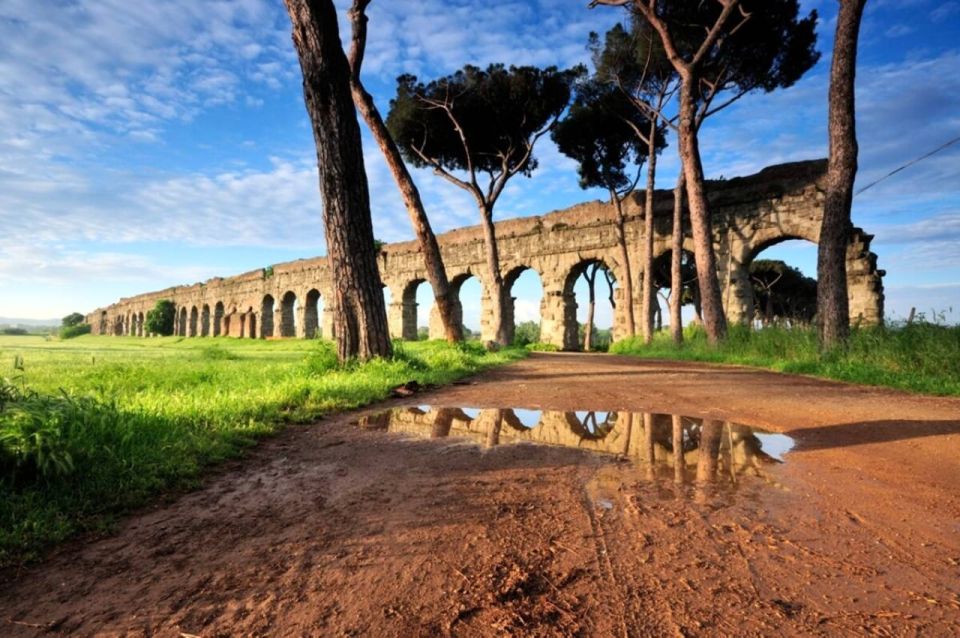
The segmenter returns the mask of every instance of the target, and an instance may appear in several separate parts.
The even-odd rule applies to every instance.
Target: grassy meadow
[[[686,330],[684,344],[677,349],[667,332],[658,333],[652,345],[646,347],[640,337],[623,340],[612,345],[611,352],[649,358],[676,359],[757,366],[788,373],[802,374],[870,385],[883,386],[933,395],[960,396],[960,326],[946,326],[925,322],[909,325],[853,329],[848,349],[823,355],[818,352],[816,328],[793,328],[771,327],[755,330],[742,326],[730,326],[729,339],[717,347],[708,345],[704,331],[696,327]]]
[[[339,368],[332,343],[319,340],[271,341],[172,337],[148,339],[86,336],[64,341],[28,336],[0,336],[0,567],[36,558],[47,547],[77,533],[107,530],[119,514],[164,491],[194,486],[204,466],[235,456],[259,437],[273,433],[286,422],[307,422],[331,411],[356,407],[384,398],[392,387],[414,379],[423,384],[441,384],[523,356],[519,348],[488,354],[476,343],[454,347],[441,342],[403,343],[392,361],[380,360]]]

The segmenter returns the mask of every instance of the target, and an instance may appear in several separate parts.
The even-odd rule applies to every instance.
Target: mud
[[[401,427],[378,408],[288,430],[215,474],[199,491],[131,517],[111,537],[68,545],[35,568],[9,578],[0,591],[0,634],[5,635],[461,635],[907,635],[960,635],[960,402],[744,369],[588,355],[543,354],[459,385],[392,402],[415,428]],[[431,406],[471,406],[449,419]],[[780,448],[765,432],[786,435],[796,447]],[[677,439],[674,415],[684,415]],[[574,419],[545,416],[574,411]]]

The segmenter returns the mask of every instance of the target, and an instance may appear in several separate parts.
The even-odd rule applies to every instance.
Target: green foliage
[[[173,335],[176,310],[172,301],[168,300],[157,300],[155,307],[148,312],[145,318],[145,329],[147,333],[164,336],[168,336]]]
[[[440,384],[522,356],[518,349],[487,354],[478,343],[454,347],[440,341],[403,343],[393,360],[337,366],[333,343],[319,340],[268,341],[198,338],[194,339],[85,336],[68,341],[45,341],[40,337],[0,337],[0,361],[13,361],[18,379],[0,382],[0,567],[37,557],[45,548],[79,532],[107,530],[119,514],[165,490],[192,487],[205,466],[242,453],[256,438],[272,433],[286,422],[310,422],[331,411],[352,408],[386,397],[392,387],[414,379],[423,384]]]
[[[429,339],[429,328],[426,326],[419,326],[417,330],[417,340],[424,341]]]
[[[382,252],[384,247],[387,244],[383,241],[378,239],[374,239],[374,247],[375,251],[378,255]]]
[[[514,333],[514,345],[519,346],[526,346],[539,342],[540,338],[540,324],[533,321],[525,321],[516,325]]]
[[[742,326],[731,326],[728,340],[716,348],[708,344],[704,332],[696,326],[686,329],[684,344],[678,349],[666,333],[659,333],[651,346],[646,347],[638,337],[621,340],[612,345],[611,352],[654,358],[680,359],[759,366],[783,372],[805,374],[864,384],[890,387],[936,395],[960,395],[960,326],[943,326],[926,322],[909,325],[852,329],[848,350],[821,356],[818,347],[816,329],[809,327],[794,328],[772,327],[755,330]]]
[[[560,348],[554,344],[539,342],[535,342],[533,343],[529,343],[524,346],[527,351],[534,352],[556,352],[560,350]]]
[[[530,175],[537,165],[536,159],[521,151],[565,109],[569,101],[572,82],[583,73],[583,68],[561,71],[554,67],[543,69],[527,66],[506,68],[503,64],[495,64],[483,69],[469,65],[453,74],[425,84],[410,74],[398,77],[397,94],[391,102],[386,123],[406,160],[417,166],[429,166],[423,155],[448,170],[467,170],[470,164],[476,171],[493,175],[502,172],[505,157],[510,171]],[[445,109],[457,120],[469,146],[471,156],[468,161],[463,144]]]
[[[62,339],[69,339],[91,333],[91,326],[84,323],[69,326],[65,325],[59,329],[59,337]]]
[[[702,77],[711,81],[716,87],[718,94],[725,91],[738,95],[760,90],[766,92],[791,86],[818,61],[820,53],[815,50],[817,13],[813,10],[805,17],[800,17],[799,0],[741,0],[742,13],[750,16],[745,22],[736,11],[724,26],[719,45],[712,48],[699,66]],[[720,2],[657,2],[657,14],[665,21],[680,55],[685,61],[690,61],[702,45],[705,35],[724,8]]]
[[[763,321],[765,325],[778,320],[788,320],[810,323],[816,314],[817,298],[817,285],[816,280],[805,276],[798,270],[779,260],[754,260],[750,266],[750,274],[756,306],[755,316]]]
[[[577,162],[580,187],[584,189],[599,187],[611,192],[625,190],[636,182],[636,175],[646,158],[648,147],[638,136],[635,129],[648,134],[650,122],[620,89],[613,85],[595,81],[579,85],[576,97],[567,114],[552,130],[551,135],[560,152]],[[659,147],[663,148],[664,140],[661,126],[658,136]]]
[[[264,279],[268,279],[273,277],[274,273],[274,266],[270,265],[262,269],[262,275]]]
[[[85,318],[82,314],[74,312],[62,318],[62,327],[71,327],[79,325],[83,322]]]
[[[29,334],[28,330],[24,328],[14,327],[6,327],[0,330],[0,334],[11,336],[19,335],[20,336]]]

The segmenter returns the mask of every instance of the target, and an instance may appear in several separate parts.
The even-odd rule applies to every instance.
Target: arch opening
[[[563,346],[565,350],[606,351],[613,341],[614,316],[620,288],[617,278],[612,269],[601,259],[588,259],[580,262],[572,268],[567,277],[564,288],[564,342]]]
[[[506,297],[504,322],[507,328],[510,342],[521,346],[541,341],[540,337],[542,317],[543,289],[542,279],[539,272],[527,266],[520,266],[509,271],[504,279],[504,293]]]
[[[260,336],[263,338],[269,338],[274,336],[274,321],[273,321],[275,301],[271,295],[268,294],[263,297],[260,310],[262,319],[261,324],[261,332]],[[251,322],[248,334],[251,338],[256,338],[256,321],[253,317],[253,310],[251,307],[247,313],[251,316]]]
[[[318,338],[322,337],[322,326],[320,320],[322,316],[323,303],[322,296],[317,289],[311,289],[306,294],[304,310],[304,338]]]
[[[217,302],[214,308],[212,335],[214,337],[229,333],[228,325],[224,327],[224,305],[222,301],[221,302]]]
[[[672,287],[672,267],[673,251],[669,249],[654,259],[653,282],[656,303],[652,310],[654,314],[653,323],[656,332],[670,327],[670,304],[674,294]],[[681,328],[691,322],[697,323],[701,322],[701,312],[699,288],[694,253],[683,248],[681,252],[681,285],[680,289],[681,301]]]
[[[205,337],[210,336],[211,318],[210,308],[209,304],[203,304],[201,311],[200,322],[200,336]]]
[[[295,337],[297,334],[297,314],[298,306],[296,294],[292,291],[288,291],[281,296],[280,313],[280,325],[279,336],[284,337]],[[264,309],[264,326],[266,326],[266,309]]]
[[[814,319],[816,313],[817,293],[816,269],[817,259],[817,245],[802,238],[787,236],[768,241],[755,248],[741,267],[744,272],[736,273],[741,279],[746,276],[747,282],[738,281],[744,300],[746,321],[754,328],[777,326],[791,327],[809,325]]]
[[[192,337],[196,337],[198,333],[199,311],[197,307],[193,306],[190,312],[190,316],[188,328],[188,336]]]
[[[138,327],[137,336],[141,337],[145,336],[145,316],[143,312],[139,312],[137,316],[138,316]]]
[[[177,328],[176,332],[177,336],[186,336],[187,325],[188,319],[188,312],[186,307],[181,307],[179,314],[179,319]]]
[[[431,286],[424,278],[409,281],[403,290],[401,302],[401,337],[405,340],[424,340],[431,337],[431,320],[434,306]]]
[[[478,277],[468,272],[457,276],[450,280],[450,288],[454,298],[453,309],[454,319],[459,321],[462,326],[465,340],[479,340],[482,334],[483,312],[482,299],[483,291],[481,283]]]

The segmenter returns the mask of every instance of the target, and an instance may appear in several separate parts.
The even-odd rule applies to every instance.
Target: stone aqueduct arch
[[[328,305],[319,313],[317,304],[332,297],[327,259],[312,257],[234,276],[143,294],[91,312],[86,318],[97,334],[144,334],[141,317],[161,299],[170,299],[176,306],[175,334],[186,336],[210,335],[250,338],[294,337],[332,336],[332,319]],[[754,305],[748,274],[750,261],[764,248],[794,238],[817,243],[822,214],[825,160],[771,166],[752,176],[708,183],[719,275],[726,314],[732,322],[750,322]],[[612,206],[596,200],[541,216],[500,221],[496,227],[507,291],[522,271],[531,268],[539,274],[544,293],[541,303],[541,340],[568,349],[577,349],[576,303],[571,282],[587,262],[600,261],[621,281],[624,270],[617,247]],[[398,338],[417,338],[417,286],[426,279],[425,267],[416,241],[384,245],[379,262],[381,277],[392,301],[387,310],[392,335]],[[867,325],[883,322],[883,270],[878,270],[876,255],[870,251],[871,235],[853,227],[847,253],[848,286],[852,321]],[[478,277],[482,289],[481,338],[493,339],[489,319],[492,315],[491,300],[486,296],[483,239],[479,226],[453,230],[438,237],[451,284],[456,291],[468,277]],[[636,294],[641,290],[642,200],[641,193],[626,203],[626,231]],[[670,251],[672,191],[658,191],[655,203],[655,257]],[[614,339],[623,337],[626,324],[622,286],[615,288]],[[443,333],[435,307],[430,320],[430,337],[442,338]],[[692,240],[686,228],[684,248],[692,251]],[[633,299],[635,316],[640,315],[640,299]],[[512,320],[512,298],[506,313]]]

